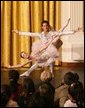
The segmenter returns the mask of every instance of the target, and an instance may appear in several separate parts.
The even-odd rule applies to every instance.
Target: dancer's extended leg
[[[55,58],[49,58],[47,61],[46,65],[48,66],[49,64],[50,68],[50,71],[52,75],[52,77],[54,77],[53,68],[54,64],[53,64],[55,60]]]
[[[37,68],[38,67],[38,63],[36,63],[30,67],[31,68],[27,70],[27,71],[20,75],[21,76],[29,76],[31,72]]]
[[[50,71],[52,75],[53,78],[54,76],[54,63],[50,63]]]

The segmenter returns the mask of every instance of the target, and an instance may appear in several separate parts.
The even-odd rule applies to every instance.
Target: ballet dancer
[[[36,36],[40,37],[41,41],[39,43],[35,43],[32,49],[33,49],[32,52],[32,56],[34,52],[38,52],[39,49],[39,53],[38,54],[41,52],[43,52],[39,58],[38,59],[37,61],[35,58],[36,62],[29,70],[22,74],[21,75],[21,76],[25,75],[27,76],[35,69],[39,66],[46,66],[50,65],[50,69],[52,74],[53,74],[53,62],[54,62],[56,57],[58,57],[58,52],[55,46],[51,44],[50,44],[48,48],[47,49],[48,44],[47,45],[46,48],[43,48],[43,44],[44,46],[46,43],[50,43],[47,41],[55,37],[57,37],[58,40],[59,36],[70,34],[76,33],[74,32],[76,31],[63,32],[63,31],[67,26],[70,20],[71,19],[68,19],[67,24],[62,28],[58,31],[53,31],[55,30],[51,31],[49,25],[50,24],[46,21],[44,21],[43,20],[42,25],[43,32],[39,33],[24,32],[16,31],[18,30],[14,30],[12,31],[20,34],[18,35],[26,35],[35,37]],[[9,66],[9,68],[11,68],[20,67],[25,65],[29,63],[31,61],[26,62],[26,63],[15,66]],[[25,56],[28,54],[23,53],[21,53],[25,55],[24,57],[26,58]],[[40,51],[40,49],[41,48],[44,50]],[[30,58],[31,57],[28,57],[29,60]],[[56,39],[57,38],[53,39],[56,40]],[[32,59],[33,61],[33,58],[31,58]],[[44,59],[47,58],[46,60]],[[56,42],[55,40],[54,42]]]

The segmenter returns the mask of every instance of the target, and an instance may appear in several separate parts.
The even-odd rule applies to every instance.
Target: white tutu
[[[54,58],[58,57],[59,55],[59,53],[56,47],[52,44],[51,44],[47,47],[49,48],[47,48],[37,55],[37,57],[41,58],[43,60],[44,59],[48,59],[49,57]],[[45,46],[45,43],[41,42],[36,42],[34,43],[33,44],[32,49],[32,53],[30,54],[33,54],[38,51],[44,46]]]

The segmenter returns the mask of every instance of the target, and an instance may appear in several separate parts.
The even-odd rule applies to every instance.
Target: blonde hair
[[[48,71],[43,71],[40,76],[41,81],[42,81],[46,82],[51,81],[52,77],[52,74]]]

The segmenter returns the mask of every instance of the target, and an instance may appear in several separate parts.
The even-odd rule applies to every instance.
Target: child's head
[[[29,77],[25,77],[23,81],[24,92],[28,94],[33,94],[35,92],[35,88],[33,80]]]
[[[48,106],[52,105],[54,101],[54,92],[52,88],[49,84],[50,83],[46,83],[44,82],[39,86],[38,90],[40,94],[40,97],[43,97],[45,100],[45,102],[46,100],[49,105]]]
[[[48,82],[52,80],[52,76],[51,72],[47,71],[44,71],[42,72],[40,77],[41,81]]]
[[[28,103],[28,107],[46,107],[47,105],[45,100],[43,100],[45,99],[41,97],[39,93],[40,92],[35,92],[30,99],[30,101]]]
[[[75,103],[79,106],[83,106],[84,102],[84,95],[83,84],[81,82],[77,81],[77,82],[71,84],[68,89],[68,94],[69,98],[75,102],[77,102]]]
[[[17,88],[19,77],[19,72],[16,70],[10,70],[9,73],[9,84],[11,92],[12,93],[17,92]]]
[[[42,83],[39,87],[39,91],[41,96],[47,95],[49,93],[50,89],[49,85],[46,83]]]
[[[19,77],[19,72],[16,70],[10,70],[9,73],[9,80],[12,81],[16,81],[14,82],[18,81]]]
[[[68,85],[70,85],[75,82],[79,80],[79,77],[77,73],[67,72],[64,76],[64,83]]]
[[[45,107],[43,106],[47,107],[52,106],[52,100],[54,100],[54,97],[53,99],[52,94],[53,96],[52,91],[49,85],[50,84],[48,84],[44,82],[43,83],[39,85],[39,87],[34,94],[33,94],[28,106],[31,107]]]

